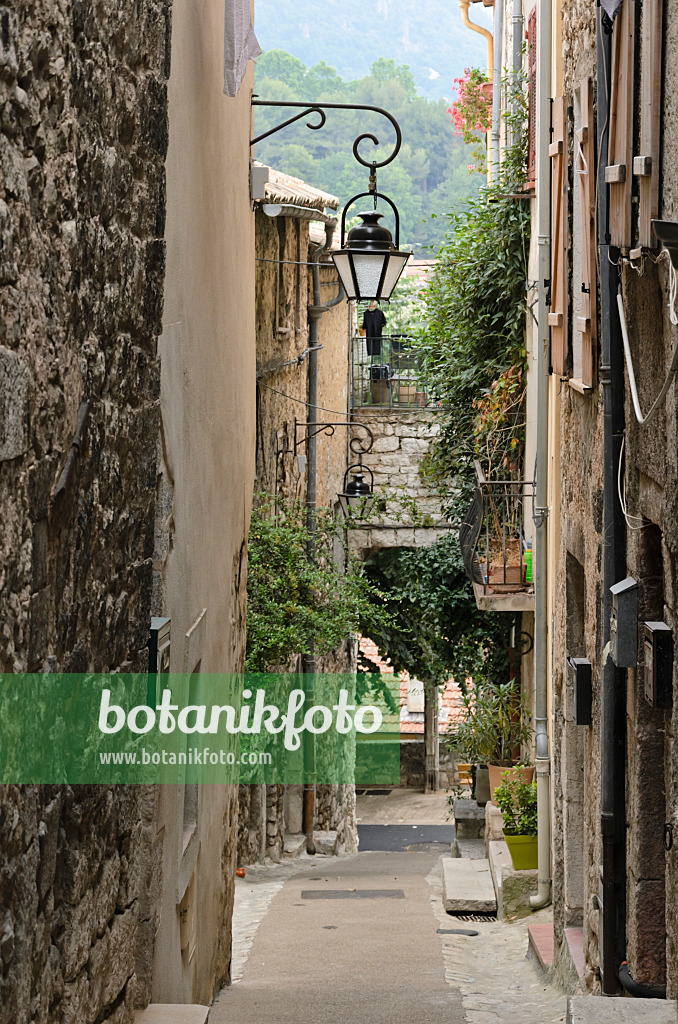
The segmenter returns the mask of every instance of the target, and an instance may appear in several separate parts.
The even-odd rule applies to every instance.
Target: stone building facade
[[[144,669],[151,602],[159,377],[156,347],[161,328],[165,243],[170,3],[125,4],[121,19],[99,5],[79,6],[72,12],[56,4],[38,14],[32,3],[0,8],[0,508],[0,667],[3,672]],[[151,966],[144,952],[154,911],[144,895],[153,840],[154,794],[141,787],[39,787],[5,787],[0,798],[0,1021],[131,1020],[135,1002],[148,1002]]]
[[[642,414],[647,414],[670,371],[678,340],[670,299],[672,273],[668,256],[649,228],[651,217],[676,221],[678,123],[675,112],[678,15],[672,4],[625,0],[613,23],[598,33],[611,41],[609,134],[601,141],[601,87],[605,73],[596,50],[596,5],[573,1],[552,7],[555,53],[550,90],[565,112],[563,145],[566,161],[563,189],[566,217],[564,278],[570,307],[562,366],[555,366],[550,389],[550,531],[553,560],[550,571],[552,649],[553,823],[553,890],[556,967],[565,977],[569,957],[567,929],[582,928],[586,971],[578,983],[588,992],[613,994],[629,983],[620,966],[628,960],[628,974],[646,996],[665,987],[669,998],[678,995],[678,934],[671,908],[678,892],[675,852],[665,840],[678,812],[678,777],[672,711],[676,698],[676,665],[670,662],[666,695],[657,702],[645,691],[648,650],[644,643],[646,622],[662,622],[673,631],[676,625],[677,481],[678,474],[677,401],[674,383],[651,421],[642,425],[636,418],[617,307],[617,288],[621,295]],[[616,667],[606,592],[606,509],[615,522],[614,584],[629,576],[636,583],[637,609],[629,623],[620,617],[617,629],[634,650],[629,661]],[[607,238],[594,240],[595,221],[582,216],[581,181],[588,163],[581,160],[588,134],[602,153],[602,170],[592,162],[589,173],[605,174],[610,213]],[[577,710],[572,657],[590,663],[593,711],[588,725]],[[589,319],[581,307],[583,253],[590,244],[598,254]],[[604,935],[605,901],[617,908],[613,939]],[[610,300],[600,288],[607,278],[608,243],[613,289]],[[606,389],[614,428],[606,441]],[[587,345],[590,350],[593,376],[586,379]],[[593,119],[587,120],[587,96],[591,96]],[[597,217],[605,216],[598,191]],[[615,679],[612,704],[608,679]],[[605,331],[611,357],[606,360]]]
[[[305,423],[312,418],[309,412],[309,306],[314,304],[312,268],[307,265],[320,245],[336,245],[332,213],[338,207],[338,199],[270,167],[265,199],[256,210],[256,342],[257,364],[256,492],[302,502],[306,501]],[[240,786],[238,857],[243,865],[269,857],[275,860],[302,848],[302,786]],[[340,294],[334,265],[326,263],[319,271],[321,305],[339,299],[322,314],[318,323],[318,420],[345,424],[348,418],[348,303]],[[322,834],[323,850],[339,853],[357,850],[354,786],[317,785],[314,827]],[[317,507],[335,509],[349,459],[349,430],[341,426],[317,435]],[[349,672],[355,669],[355,645],[350,640],[339,650],[317,660],[319,672]]]
[[[223,2],[212,0],[197,12],[186,4],[155,1],[39,6],[21,1],[0,8],[0,666],[2,672],[146,671],[151,614],[172,618],[172,670],[234,671],[243,666],[247,527],[254,471],[254,221],[248,183],[251,73],[236,98],[223,97]],[[238,793],[234,787],[205,787],[185,851],[184,788],[11,786],[0,791],[0,1022],[127,1022],[150,1001],[208,1003],[228,976]],[[211,142],[217,133],[226,143],[214,161]],[[218,412],[204,425],[206,403]]]

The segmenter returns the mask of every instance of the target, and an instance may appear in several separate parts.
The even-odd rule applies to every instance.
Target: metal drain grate
[[[449,912],[448,910],[448,916],[453,919],[459,921],[477,923],[490,923],[497,922],[497,917],[496,913],[483,912],[473,913],[465,913]]]
[[[362,890],[329,890],[302,890],[301,894],[301,898],[306,900],[333,899],[405,899],[404,890],[394,889]]]
[[[390,795],[391,791],[390,789],[364,789],[362,790],[356,790],[356,796],[386,796]]]

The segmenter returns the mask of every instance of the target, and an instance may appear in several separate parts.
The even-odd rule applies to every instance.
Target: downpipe
[[[502,60],[504,29],[504,0],[494,0],[494,24],[493,77],[492,110],[492,145],[491,160],[494,166],[493,179],[498,180],[501,157],[501,98]]]
[[[324,244],[315,249],[312,259],[313,304],[308,307],[309,329],[308,396],[308,422],[318,422],[318,326],[320,318],[327,309],[341,301],[344,294],[341,284],[337,295],[325,305],[321,304],[321,291],[319,257],[330,248],[337,221],[333,219],[325,224],[326,238]],[[307,731],[304,735],[304,779],[302,813],[302,825],[306,841],[306,852],[311,855],[316,853],[313,836],[315,823],[316,769],[315,735]],[[317,435],[311,430],[306,444],[307,464],[306,518],[308,534],[307,559],[313,564],[316,554],[317,447]],[[315,645],[313,639],[302,657],[303,685],[306,709],[315,705],[315,676],[316,670]]]
[[[534,520],[535,598],[535,719],[538,822],[538,891],[530,899],[531,909],[539,910],[551,902],[551,839],[550,748],[548,728],[548,511],[548,452],[550,333],[548,325],[547,292],[549,286],[551,254],[550,221],[550,161],[549,157],[551,93],[551,0],[539,0],[538,17],[538,81],[537,104],[538,116],[537,173],[538,177],[537,202],[538,255],[537,370],[537,447]]]

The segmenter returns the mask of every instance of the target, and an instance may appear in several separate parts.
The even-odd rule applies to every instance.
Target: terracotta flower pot
[[[535,836],[526,836],[506,835],[504,832],[504,838],[506,842],[510,853],[513,866],[515,870],[529,870],[538,868],[538,838]]]
[[[494,793],[496,788],[501,784],[503,773],[507,771],[511,771],[511,779],[512,781],[517,779],[522,782],[532,782],[534,774],[534,766],[521,766],[510,768],[499,766],[489,765],[489,775],[491,799],[494,801]]]

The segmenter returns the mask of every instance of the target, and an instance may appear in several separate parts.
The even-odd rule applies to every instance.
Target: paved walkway
[[[371,851],[341,858],[321,856],[247,868],[247,878],[237,880],[233,935],[232,986],[222,991],[210,1014],[210,1024],[294,1024],[322,1016],[336,1024],[559,1024],[565,1018],[565,997],[546,982],[526,957],[528,921],[476,925],[457,922],[443,910],[441,859],[437,849],[401,850]],[[367,824],[448,825],[446,808],[437,793],[431,801],[420,793],[398,790],[386,797],[360,797],[358,815]],[[439,935],[436,930],[458,927],[478,930],[478,936]],[[368,890],[395,890],[395,896],[368,898],[355,894]],[[548,910],[531,917],[528,922],[548,920]]]

